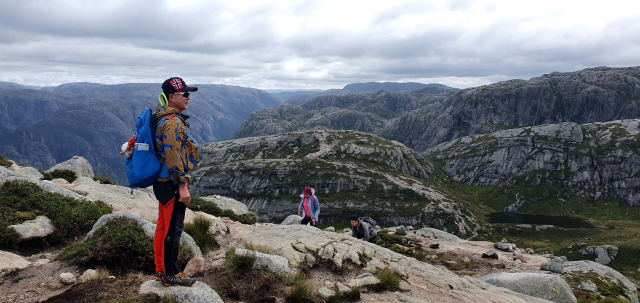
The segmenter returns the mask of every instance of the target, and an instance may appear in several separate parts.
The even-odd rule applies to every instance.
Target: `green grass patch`
[[[276,255],[277,253],[278,252],[271,247],[267,245],[263,245],[252,243],[245,242],[244,245],[245,249],[251,250],[252,251],[259,252],[272,255]]]
[[[255,265],[256,259],[255,254],[250,254],[242,255],[236,254],[235,248],[231,248],[226,251],[225,256],[226,257],[225,262],[225,267],[235,273],[245,273],[253,269],[254,263]]]
[[[382,291],[394,291],[399,289],[399,283],[402,281],[400,276],[396,273],[388,269],[379,270],[374,271],[374,275],[380,280],[380,283],[374,286],[376,289]]]
[[[43,174],[43,179],[46,180],[52,180],[57,178],[61,178],[64,179],[70,183],[71,183],[77,179],[77,177],[76,173],[70,170],[62,169],[56,169],[49,173],[42,170],[40,170],[41,174]]]
[[[185,224],[183,231],[191,236],[195,241],[197,246],[201,249],[202,253],[206,253],[212,250],[216,250],[218,246],[217,242],[213,236],[208,233],[210,226],[211,228],[211,223],[208,219],[203,216],[195,216],[193,221]]]
[[[19,249],[18,237],[14,230],[7,226],[18,224],[41,215],[48,217],[56,228],[54,233],[44,238],[45,244],[53,245],[60,244],[73,237],[89,231],[93,225],[101,216],[112,212],[112,208],[103,202],[97,201],[78,200],[55,193],[46,192],[36,184],[25,181],[6,181],[0,188],[0,247],[7,249]]]
[[[105,176],[97,177],[94,176],[93,179],[95,181],[99,181],[101,185],[102,184],[119,185],[116,181],[106,177]]]
[[[629,302],[629,300],[619,298],[619,296],[626,298],[624,290],[621,286],[612,283],[605,278],[593,273],[590,273],[582,275],[570,275],[565,278],[569,284],[574,289],[574,294],[579,303],[605,302],[608,303],[618,303]],[[598,293],[604,297],[604,298],[579,289],[578,286],[582,281],[591,281],[596,285]]]
[[[219,207],[213,202],[205,200],[198,196],[192,195],[191,200],[187,207],[193,211],[201,211],[208,214],[219,217],[227,217],[232,220],[237,221],[244,224],[252,224],[257,223],[258,219],[256,215],[252,213],[249,213],[241,215],[236,215],[233,211],[229,210],[223,210]]]
[[[108,221],[101,227],[94,232],[94,234],[85,241],[68,247],[59,254],[56,260],[75,260],[79,263],[88,266],[100,266],[116,272],[139,271],[151,272],[155,268],[154,263],[153,241],[139,225],[137,221],[124,217],[117,217]]]
[[[318,302],[322,301],[314,293],[312,286],[306,281],[302,281],[294,284],[286,298],[286,303],[301,303]]]
[[[14,164],[6,158],[1,154],[0,155],[0,165],[4,166],[8,168],[12,166],[10,165]]]

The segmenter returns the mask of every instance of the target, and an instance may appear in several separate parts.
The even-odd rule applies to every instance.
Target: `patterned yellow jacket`
[[[190,177],[189,172],[197,167],[200,158],[199,154],[200,148],[195,139],[191,136],[189,126],[187,120],[189,116],[182,114],[176,109],[169,107],[158,105],[153,116],[154,120],[162,116],[166,116],[157,122],[155,137],[155,144],[159,160],[165,164],[169,174],[169,178],[158,178],[158,181],[166,181],[171,180],[173,184],[182,187],[186,185]]]

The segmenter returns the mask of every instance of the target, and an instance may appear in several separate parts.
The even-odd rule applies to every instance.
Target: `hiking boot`
[[[163,286],[172,286],[176,285],[181,286],[189,286],[193,285],[196,281],[195,279],[190,278],[184,279],[180,277],[177,275],[164,275],[161,282]]]
[[[155,276],[154,277],[155,280],[162,281],[162,277],[164,276],[164,272],[156,272]]]
[[[191,279],[183,272],[181,272],[176,275],[182,279]]]

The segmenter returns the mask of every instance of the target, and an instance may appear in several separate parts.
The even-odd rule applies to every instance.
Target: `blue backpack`
[[[137,138],[133,152],[131,157],[127,158],[125,164],[129,185],[132,189],[135,187],[142,188],[150,186],[155,182],[158,177],[169,178],[168,171],[165,164],[159,161],[157,155],[155,145],[155,133],[157,122],[167,115],[161,116],[154,120],[150,108],[145,108],[137,119],[136,126],[136,131],[133,136]],[[177,115],[176,116],[182,120],[181,116]]]

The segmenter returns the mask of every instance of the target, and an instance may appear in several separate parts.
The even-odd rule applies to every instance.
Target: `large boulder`
[[[564,261],[562,258],[558,257],[554,257],[554,258],[548,261],[541,264],[541,269],[549,271],[560,274],[564,274]]]
[[[146,233],[149,237],[153,238],[155,233],[156,225],[151,223],[140,217],[133,214],[120,212],[116,212],[102,216],[95,224],[91,230],[84,239],[87,240],[98,229],[104,225],[110,220],[117,217],[125,217],[137,221],[139,225]],[[180,239],[180,244],[188,249],[193,253],[194,257],[202,257],[201,251],[191,236],[184,232],[183,232]]]
[[[146,294],[153,293],[163,297],[166,295],[172,296],[180,303],[225,303],[216,292],[207,285],[201,282],[197,282],[193,285],[189,287],[164,287],[159,281],[151,280],[142,284],[139,291],[140,294]]]
[[[238,255],[244,255],[242,256],[250,255],[255,255],[256,261],[253,267],[267,267],[271,271],[283,275],[292,273],[287,258],[281,256],[262,253],[253,251],[246,249],[241,249],[239,248],[234,252]]]
[[[28,267],[31,263],[20,256],[15,254],[3,251],[0,251],[0,272],[11,269],[19,269],[23,268]]]
[[[244,204],[234,199],[217,195],[212,195],[208,196],[200,197],[204,200],[212,202],[216,204],[220,209],[225,210],[229,210],[233,211],[237,215],[242,215],[250,212],[249,211],[248,207]]]
[[[78,156],[74,156],[73,158],[64,162],[57,164],[46,171],[51,172],[57,169],[60,170],[70,170],[76,173],[77,177],[84,177],[93,178],[94,176],[93,170],[91,165],[85,158]]]
[[[281,225],[297,225],[301,224],[302,219],[304,219],[300,216],[296,215],[290,215],[282,221]]]
[[[628,300],[633,303],[639,303],[638,294],[636,286],[623,275],[615,270],[607,266],[591,261],[582,260],[584,261],[571,261],[563,263],[565,272],[569,272],[576,274],[587,272],[591,272],[596,274],[607,280],[613,284],[622,287],[623,290]]]
[[[416,236],[428,237],[432,238],[431,239],[430,243],[453,243],[457,244],[465,241],[452,234],[437,229],[431,228],[422,228],[414,232]]]
[[[28,220],[20,224],[15,225],[11,225],[8,227],[15,230],[19,235],[18,241],[24,241],[32,239],[42,238],[47,236],[51,234],[55,231],[55,227],[51,224],[51,220],[45,216],[39,216],[32,220]]]
[[[516,292],[527,295],[559,303],[577,303],[577,300],[573,294],[571,289],[564,279],[558,276],[548,274],[530,273],[496,273],[481,277],[480,280],[499,287],[503,287]]]

